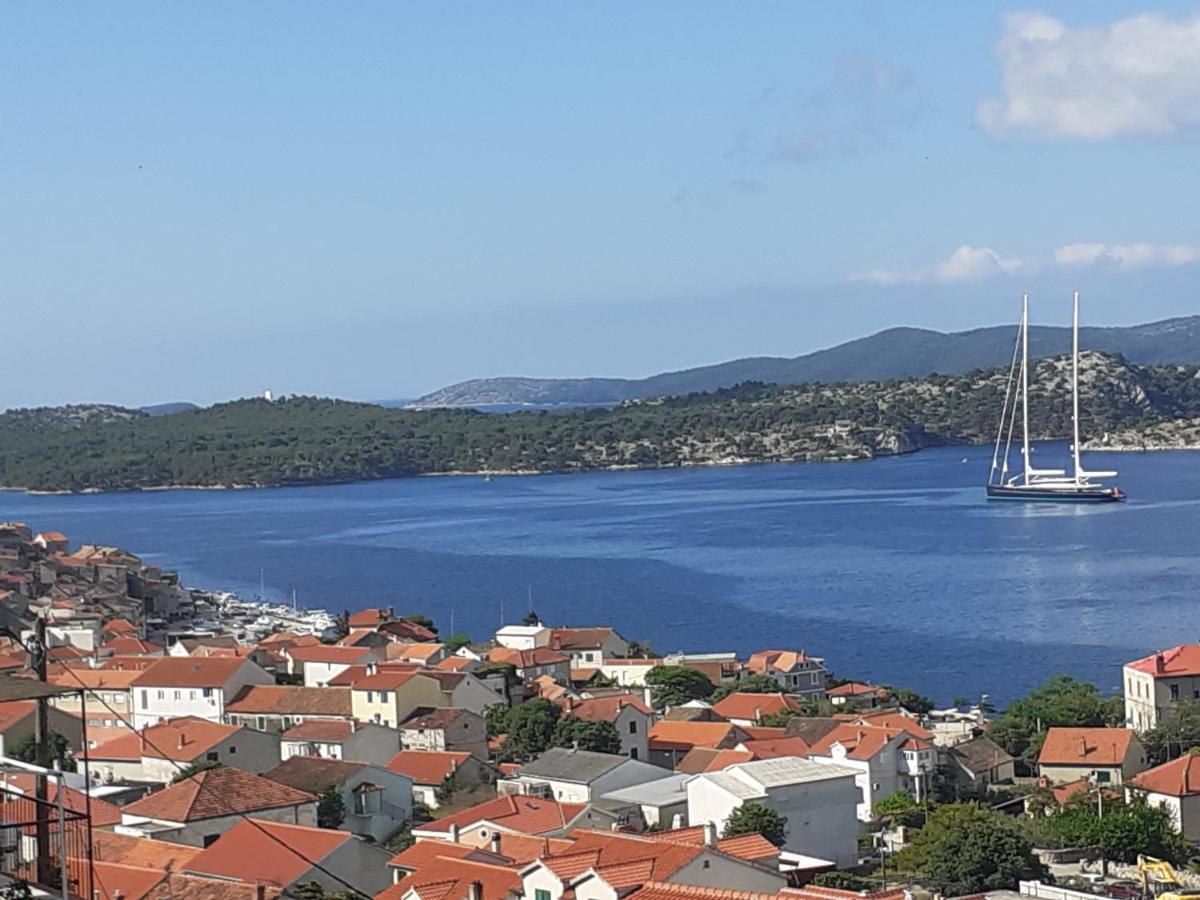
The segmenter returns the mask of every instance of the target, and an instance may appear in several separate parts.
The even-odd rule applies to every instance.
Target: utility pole
[[[35,776],[35,811],[36,815],[35,834],[37,879],[40,884],[52,885],[55,874],[55,868],[52,863],[50,849],[48,791],[45,770],[50,766],[50,753],[49,704],[47,696],[39,696],[35,702],[35,763],[41,770]],[[46,619],[40,614],[35,620],[34,639],[31,649],[36,680],[44,685],[47,681],[47,662]]]

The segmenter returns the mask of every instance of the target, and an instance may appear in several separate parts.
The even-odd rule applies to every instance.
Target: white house
[[[326,687],[338,676],[353,666],[377,663],[383,660],[383,654],[378,648],[366,646],[313,645],[301,647],[289,648],[284,651],[291,661],[293,671],[303,675],[303,685],[310,687]]]
[[[331,788],[338,789],[345,807],[345,818],[340,828],[382,844],[408,824],[412,819],[413,782],[408,776],[371,764],[298,756],[283,762],[265,774],[266,778],[318,796]]]
[[[495,634],[495,640],[498,645],[514,650],[531,650],[549,646],[552,632],[547,626],[539,625],[507,625],[500,628]]]
[[[245,687],[252,684],[274,684],[274,677],[250,660],[232,657],[201,658],[191,657],[162,657],[149,666],[131,683],[134,728],[138,730],[168,719],[192,716],[215,722],[224,722],[227,704]]]
[[[286,760],[294,756],[314,756],[329,759],[363,762],[386,765],[400,748],[400,736],[396,730],[372,723],[359,723],[352,719],[346,721],[313,719],[299,723],[281,735],[281,759]]]
[[[1187,702],[1200,702],[1200,644],[1184,644],[1123,665],[1123,680],[1125,711],[1125,725],[1140,732],[1155,728],[1162,720],[1172,717],[1180,704]]]
[[[626,657],[629,653],[629,645],[612,627],[589,627],[585,628],[556,628],[552,630],[549,647],[570,656],[572,668],[596,668],[607,659]]]
[[[515,774],[498,782],[497,787],[501,794],[521,794],[547,797],[562,802],[585,803],[598,799],[607,793],[660,780],[673,774],[660,767],[619,755],[552,747],[535,760],[520,767]]]
[[[937,766],[937,747],[929,740],[898,728],[868,725],[860,722],[846,722],[837,726],[811,746],[810,758],[816,762],[852,768],[857,772],[856,782],[861,794],[857,813],[860,820],[869,822],[873,817],[874,803],[899,790],[905,790],[917,798],[924,797]],[[909,728],[919,733],[927,733],[914,722]]]
[[[1200,841],[1200,757],[1187,754],[1175,760],[1146,771],[1136,776],[1130,783],[1126,792],[1130,795],[1137,793],[1144,797],[1147,804],[1168,809],[1177,830],[1190,842]]]
[[[859,772],[853,768],[788,757],[736,764],[723,771],[698,775],[687,784],[689,825],[711,823],[721,830],[732,814],[746,802],[756,802],[775,810],[787,819],[788,828],[784,851],[829,861],[841,867],[854,865],[857,860],[857,839],[860,831],[857,810],[860,794],[855,780]]]

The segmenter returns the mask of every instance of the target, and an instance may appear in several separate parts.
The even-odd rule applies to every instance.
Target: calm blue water
[[[657,651],[789,647],[824,655],[836,673],[914,687],[944,701],[986,692],[1001,703],[1054,673],[1067,672],[1115,690],[1123,661],[1161,646],[1200,637],[1200,454],[1092,455],[1092,467],[1119,467],[1130,500],[1123,505],[1071,506],[986,503],[980,486],[991,454],[979,448],[932,451],[869,463],[761,466],[513,478],[428,478],[338,486],[250,491],[190,491],[51,497],[0,494],[0,519],[18,519],[83,540],[126,546],[145,558],[180,570],[189,584],[256,594],[262,567],[269,595],[283,599],[296,587],[302,604],[335,609],[379,605],[429,613],[446,629],[453,608],[456,628],[482,639],[506,615],[512,621],[524,614],[531,588],[534,608],[550,623],[613,624],[628,638],[651,641]],[[1039,458],[1046,463],[1064,448],[1051,447]]]

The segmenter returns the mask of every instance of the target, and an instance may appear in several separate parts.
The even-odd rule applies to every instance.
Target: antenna
[[[533,610],[532,589],[532,585],[528,585],[528,612],[532,612]]]
[[[450,635],[455,634],[455,609],[452,605],[450,612]]]
[[[505,617],[505,612],[503,595],[501,595],[499,600],[500,612],[500,622],[501,626],[504,626],[506,620]]]

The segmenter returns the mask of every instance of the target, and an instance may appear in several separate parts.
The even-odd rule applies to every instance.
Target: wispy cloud
[[[1055,262],[1061,266],[1082,267],[1108,263],[1119,269],[1128,270],[1152,267],[1171,267],[1189,264],[1200,260],[1200,247],[1179,244],[1165,245],[1155,245],[1143,243],[1127,244],[1080,243],[1058,247],[1055,252]]]
[[[948,258],[931,266],[907,270],[872,270],[854,273],[849,276],[850,281],[864,281],[886,286],[917,283],[949,283],[978,281],[997,276],[1015,273],[1028,264],[1019,259],[1003,257],[994,250],[986,247],[979,248],[963,245],[950,254]]]
[[[977,122],[994,135],[1034,134],[1048,137],[1103,140],[1125,135],[1170,135],[1200,123],[1200,14],[1178,20],[1146,13],[1098,27],[1072,28],[1040,12],[1008,14],[996,51],[1003,65],[1001,96],[984,100],[977,109]]]
[[[1106,265],[1117,271],[1131,271],[1155,267],[1174,267],[1200,262],[1200,246],[1181,244],[1158,245],[1145,243],[1116,244],[1096,243],[1075,243],[1060,246],[1051,253],[1022,258],[1002,256],[998,251],[988,247],[961,246],[942,261],[928,266],[909,269],[869,270],[852,273],[847,279],[851,281],[869,282],[884,286],[924,283],[955,283],[979,281],[997,277],[1031,273],[1051,268],[1074,269]]]

